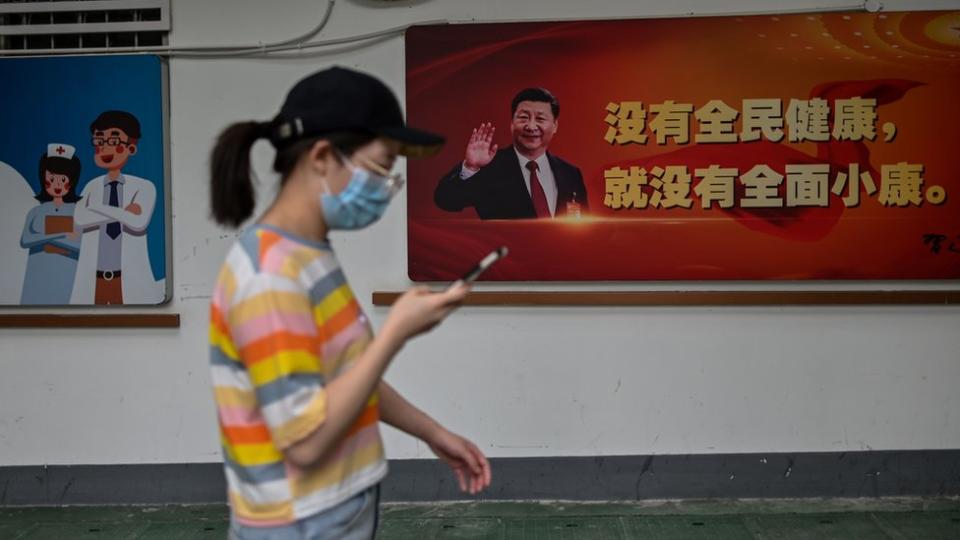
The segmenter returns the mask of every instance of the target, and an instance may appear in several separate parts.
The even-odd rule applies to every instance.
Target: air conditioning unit
[[[170,19],[170,0],[0,0],[0,49],[7,50],[49,50],[150,46],[164,45],[171,26]]]

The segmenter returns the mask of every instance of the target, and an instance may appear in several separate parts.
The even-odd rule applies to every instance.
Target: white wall
[[[405,348],[387,377],[412,400],[450,426],[474,438],[491,456],[522,456],[672,453],[829,451],[872,449],[960,448],[960,308],[932,307],[690,308],[469,308],[461,310],[435,332]],[[207,154],[217,130],[233,120],[271,118],[290,84],[304,74],[335,62],[373,71],[402,93],[404,68],[401,36],[372,46],[304,60],[172,60],[170,64],[174,301],[161,311],[181,313],[182,327],[176,330],[0,330],[0,465],[210,462],[219,459],[218,439],[207,369],[207,295],[232,236],[207,220]],[[838,0],[735,1],[533,0],[448,0],[388,2],[338,0],[326,37],[341,36],[417,21],[441,19],[491,21],[556,18],[604,18],[782,10],[856,5]],[[173,0],[173,45],[274,41],[302,33],[319,18],[322,3],[314,0],[263,2],[252,0]],[[370,292],[406,287],[404,200],[400,199],[373,230],[335,236],[334,242],[353,285],[377,325],[387,311],[369,306]],[[409,438],[387,430],[389,456],[399,458],[425,457],[428,453]],[[960,8],[960,1],[884,1],[886,10]],[[266,195],[272,191],[268,145],[260,144],[254,151]],[[632,289],[767,287],[771,284],[658,284]],[[549,285],[547,289],[620,289],[624,286]],[[794,286],[810,288],[840,287],[821,283]]]

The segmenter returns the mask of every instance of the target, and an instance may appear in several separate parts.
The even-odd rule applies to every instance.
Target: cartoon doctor
[[[87,183],[75,208],[74,217],[76,227],[83,232],[75,282],[71,299],[71,304],[156,304],[162,302],[164,295],[163,286],[154,278],[149,259],[146,231],[153,213],[157,189],[150,181],[123,173],[122,169],[137,150],[137,145],[141,136],[140,125],[136,117],[126,111],[105,111],[90,126],[95,165],[107,170],[107,174],[93,179]]]

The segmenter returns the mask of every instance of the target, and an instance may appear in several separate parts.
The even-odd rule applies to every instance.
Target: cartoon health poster
[[[410,278],[419,281],[452,281],[495,247],[507,245],[511,255],[484,274],[483,279],[511,281],[702,280],[915,280],[960,278],[960,157],[955,131],[960,122],[960,11],[867,12],[624,20],[418,26],[406,32],[406,93],[408,122],[448,136],[447,144],[436,157],[408,162],[408,257]]]
[[[116,56],[24,59],[0,59],[0,80],[4,81],[0,105],[3,121],[0,125],[0,254],[0,305],[103,305],[114,304],[157,305],[168,299],[167,211],[164,120],[165,64],[156,56]]]

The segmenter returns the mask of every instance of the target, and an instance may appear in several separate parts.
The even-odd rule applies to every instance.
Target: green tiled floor
[[[780,501],[744,501],[586,504],[560,503],[465,503],[430,505],[384,505],[379,538],[388,540],[481,539],[559,540],[574,539],[789,539],[885,539],[960,540],[960,502],[956,499],[900,499],[894,500]],[[89,507],[49,508],[0,508],[0,540],[79,539],[181,540],[225,538],[228,518],[224,506],[182,506],[178,507]]]

